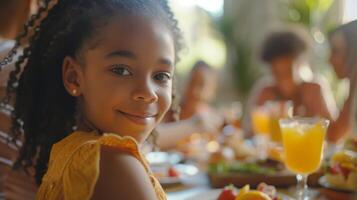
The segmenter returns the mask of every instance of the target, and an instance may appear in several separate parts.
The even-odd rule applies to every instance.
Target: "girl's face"
[[[73,95],[73,89],[76,89],[84,111],[83,115],[100,130],[107,133],[114,133],[124,136],[132,136],[139,142],[143,142],[154,128],[161,120],[171,105],[172,87],[172,78],[174,71],[175,56],[174,43],[171,33],[168,28],[159,21],[147,16],[121,16],[109,21],[98,31],[83,49],[81,57],[82,62],[77,62],[68,57],[64,64],[64,78],[68,72],[68,80],[75,84],[65,84],[68,91]],[[70,66],[74,67],[71,73]]]
[[[330,40],[331,51],[329,60],[333,67],[335,71],[338,78],[346,78],[348,73],[347,72],[347,45],[343,35],[342,32],[337,32],[332,35],[332,36]]]
[[[186,97],[188,101],[192,101],[196,102],[207,103],[209,102],[214,98],[216,89],[216,78],[214,72],[204,68],[198,68],[192,72],[190,81],[188,85],[187,86],[186,93]]]
[[[293,94],[294,90],[292,89],[295,87],[295,83],[293,75],[293,70],[294,58],[291,56],[281,56],[283,57],[275,58],[271,63],[271,71],[274,78],[276,84],[279,89],[280,92],[282,96],[286,98],[290,98]]]

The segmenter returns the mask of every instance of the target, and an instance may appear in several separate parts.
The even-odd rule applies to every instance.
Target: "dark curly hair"
[[[11,72],[7,86],[7,95],[2,103],[3,106],[15,99],[15,105],[11,115],[13,125],[11,131],[12,141],[24,136],[24,143],[20,150],[20,154],[14,167],[27,169],[31,167],[35,167],[35,177],[38,185],[47,170],[49,156],[52,145],[70,134],[73,130],[75,123],[76,99],[67,93],[63,85],[61,69],[65,55],[75,57],[80,53],[82,47],[106,22],[111,16],[119,14],[141,14],[156,17],[168,26],[174,39],[176,58],[181,46],[181,32],[178,28],[178,24],[166,0],[44,0],[42,5],[37,14],[33,16],[25,26],[24,31],[16,40],[15,46],[0,64],[0,69],[12,60],[14,55],[18,52],[18,48],[23,45],[23,38],[28,38],[28,34],[32,33],[28,44],[15,64],[16,68]]]
[[[342,25],[333,30],[329,33],[329,39],[331,40],[332,37],[337,33],[342,33],[343,36],[346,42],[347,56],[347,66],[350,73],[352,73],[357,72],[357,56],[356,58],[357,52],[357,20],[355,20],[348,23]]]
[[[265,40],[262,47],[261,56],[262,61],[269,63],[276,58],[284,56],[291,56],[296,57],[303,53],[307,48],[307,43],[305,39],[303,38],[298,34],[293,31],[288,30],[286,31],[274,32],[269,35]]]

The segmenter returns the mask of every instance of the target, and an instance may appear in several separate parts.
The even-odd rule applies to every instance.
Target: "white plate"
[[[182,155],[178,153],[159,152],[149,152],[151,153],[147,153],[145,156],[147,160],[151,166],[172,165],[177,164],[181,161],[182,161]]]
[[[185,199],[188,200],[217,200],[222,190],[223,189],[212,189],[212,190],[202,193],[199,194],[192,197]],[[278,194],[282,199],[283,200],[292,200],[294,199],[286,195],[278,193],[280,194]]]
[[[163,186],[168,185],[175,184],[179,184],[186,180],[187,179],[197,174],[199,171],[197,167],[193,165],[185,164],[178,164],[171,166],[179,173],[179,177],[162,177],[158,178],[159,181]]]
[[[330,184],[329,183],[326,178],[327,177],[323,176],[321,177],[320,177],[319,181],[318,181],[321,186],[325,188],[333,190],[338,192],[351,193],[357,193],[356,191],[350,190],[345,188],[341,189],[343,188],[338,188],[333,186]]]

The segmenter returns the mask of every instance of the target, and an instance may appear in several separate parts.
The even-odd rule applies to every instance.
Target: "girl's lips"
[[[130,114],[125,112],[119,111],[118,112],[130,120],[137,124],[143,125],[147,125],[148,124],[153,120],[155,119],[156,115],[144,115]]]

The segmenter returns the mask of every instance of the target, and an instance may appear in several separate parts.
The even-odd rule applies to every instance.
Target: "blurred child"
[[[216,71],[203,61],[196,62],[191,71],[190,76],[186,84],[186,86],[180,106],[180,113],[176,113],[171,111],[166,115],[165,123],[161,124],[157,129],[158,133],[158,138],[157,143],[160,148],[167,149],[176,147],[177,142],[194,133],[216,133],[223,122],[222,117],[218,115],[210,105],[211,101],[214,99],[216,94],[217,80]],[[179,115],[179,121],[174,119],[175,115]]]
[[[180,106],[181,106],[181,112],[180,119],[186,119],[191,117],[199,113],[209,112],[213,112],[212,108],[210,104],[215,97],[216,93],[217,83],[217,76],[215,72],[208,64],[203,61],[196,62],[191,71],[190,76],[187,83]]]

